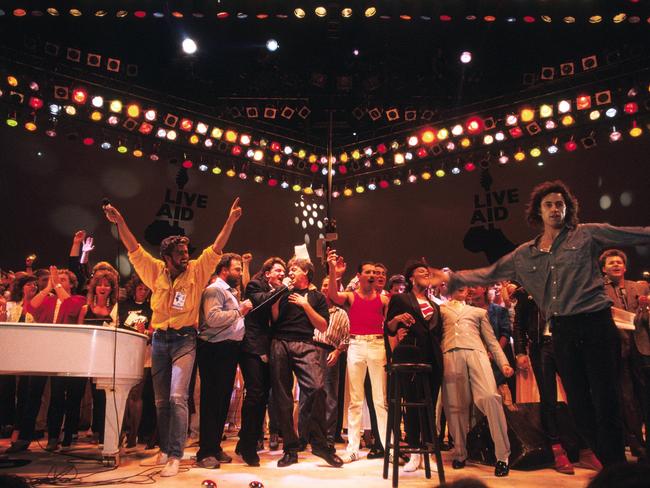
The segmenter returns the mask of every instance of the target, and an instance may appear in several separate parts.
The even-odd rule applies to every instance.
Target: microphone
[[[110,200],[106,197],[105,197],[101,199],[102,207],[103,207],[107,206],[111,204]]]

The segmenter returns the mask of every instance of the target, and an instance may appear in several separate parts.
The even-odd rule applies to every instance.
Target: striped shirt
[[[321,343],[343,351],[347,350],[349,343],[349,330],[350,328],[348,315],[342,308],[335,306],[330,306],[329,311],[330,317],[328,327],[324,333],[315,328],[313,338],[314,342]]]

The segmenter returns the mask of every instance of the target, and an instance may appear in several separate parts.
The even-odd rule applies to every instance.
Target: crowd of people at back
[[[561,375],[584,448],[580,452],[580,465],[596,470],[621,458],[607,452],[607,438],[584,428],[588,421],[600,422],[605,411],[598,403],[622,405],[627,444],[635,457],[645,461],[648,438],[643,437],[650,405],[650,337],[648,333],[648,283],[625,280],[627,256],[616,248],[605,251],[596,264],[604,278],[604,290],[615,307],[635,313],[634,330],[621,330],[613,342],[622,344],[615,360],[619,382],[607,386],[617,399],[599,398],[591,385],[602,378],[575,378],[570,375],[591,375],[588,363],[593,360],[586,348],[572,351],[588,368],[567,367],[565,351],[558,352],[561,316],[550,317],[533,291],[507,279],[487,287],[465,284],[506,276],[507,257],[479,277],[435,269],[422,260],[408,263],[403,273],[389,277],[385,265],[369,261],[360,263],[353,278],[345,284],[346,262],[335,250],[328,250],[327,275],[316,288],[313,263],[305,259],[269,257],[253,277],[248,273],[252,256],[221,252],[242,212],[237,199],[215,243],[190,261],[186,236],[169,236],[161,243],[161,260],[153,258],[137,242],[119,211],[110,205],[104,207],[108,220],[116,224],[136,273],[120,289],[117,270],[104,261],[89,270],[87,261],[94,244],[81,230],[74,237],[67,269],[31,269],[13,274],[0,309],[0,321],[127,326],[150,336],[144,379],[130,393],[123,430],[127,449],[136,445],[144,403],[151,405],[153,393],[157,415],[157,440],[149,433],[146,443],[158,442],[160,453],[142,464],[163,466],[162,476],[176,476],[188,436],[188,395],[198,368],[200,383],[198,467],[216,468],[233,460],[221,447],[237,367],[242,371],[245,391],[236,453],[250,466],[259,466],[267,409],[269,420],[269,449],[278,449],[281,436],[284,454],[276,463],[281,468],[298,462],[298,453],[311,444],[311,452],[336,467],[359,460],[362,441],[369,450],[367,458],[383,458],[387,420],[386,363],[403,361],[428,363],[432,366],[431,389],[435,401],[440,390],[444,413],[438,429],[443,434],[448,427],[447,445],[453,450],[452,469],[463,469],[468,456],[466,441],[472,416],[472,402],[487,418],[496,456],[495,476],[508,476],[510,449],[504,408],[516,409],[515,371],[532,369],[539,389],[542,425],[552,449],[557,472],[573,474],[573,467],[561,442],[557,418],[556,373]],[[2,423],[17,427],[10,453],[27,449],[34,436],[34,427],[46,381],[43,377],[2,378]],[[48,450],[58,449],[64,417],[62,447],[69,447],[77,434],[80,404],[87,379],[52,377],[48,419]],[[420,432],[418,413],[405,409],[405,443],[413,447],[432,441],[428,432]],[[93,430],[101,439],[104,403],[100,392],[93,388]],[[335,445],[341,441],[345,384],[349,390],[346,449],[338,456]],[[557,184],[539,197],[545,226],[544,202],[559,194],[564,205],[572,196]],[[402,461],[404,471],[415,471],[422,465],[422,455],[414,454]],[[372,435],[363,435],[364,398],[372,425]],[[552,254],[552,243],[545,247],[544,236],[535,241],[536,252]],[[297,423],[294,419],[294,384],[297,380],[299,395]],[[405,396],[415,395],[413,385],[404,384]],[[576,410],[588,416],[596,409],[595,418],[579,419]],[[576,388],[591,389],[580,395]]]

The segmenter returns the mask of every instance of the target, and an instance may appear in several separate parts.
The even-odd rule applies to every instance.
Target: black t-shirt
[[[273,324],[272,329],[274,338],[292,341],[309,342],[313,342],[314,327],[308,317],[303,308],[298,305],[289,302],[288,298],[291,293],[297,293],[303,296],[307,296],[307,300],[314,310],[320,315],[329,323],[329,312],[327,303],[324,295],[318,291],[305,289],[301,290],[294,289],[293,291],[285,293],[279,300],[279,313],[278,320]]]
[[[135,323],[143,321],[145,322],[145,329],[149,329],[152,315],[152,309],[148,300],[139,304],[135,302],[132,298],[129,298],[124,301],[119,303],[118,307],[119,323],[120,327],[133,328]]]

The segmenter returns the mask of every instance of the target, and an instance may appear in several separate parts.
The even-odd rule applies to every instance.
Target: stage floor
[[[0,469],[0,474],[12,473],[28,478],[43,478],[57,474],[61,476],[83,478],[83,486],[90,486],[103,481],[102,486],[118,486],[117,481],[148,483],[150,477],[157,485],[170,488],[181,487],[201,488],[202,481],[207,479],[215,481],[218,488],[247,488],[250,481],[261,481],[265,488],[367,488],[389,488],[392,481],[381,478],[382,460],[366,460],[366,450],[361,453],[364,458],[339,469],[330,467],[323,461],[307,452],[300,453],[298,464],[285,468],[276,468],[276,462],[282,455],[281,451],[260,451],[261,467],[249,468],[238,456],[234,455],[236,437],[227,440],[222,445],[225,451],[233,456],[233,463],[224,465],[218,470],[201,469],[192,466],[197,447],[187,448],[181,471],[175,478],[161,478],[158,474],[161,468],[148,468],[140,466],[140,462],[157,451],[144,451],[144,446],[139,446],[139,451],[122,457],[122,465],[116,469],[103,467],[99,461],[99,449],[92,444],[81,442],[74,445],[75,449],[64,453],[49,453],[33,442],[30,451],[10,456],[14,458],[30,460],[31,464],[18,468]],[[551,468],[527,472],[511,471],[508,478],[494,478],[492,467],[469,464],[462,470],[452,470],[450,453],[444,452],[445,472],[448,482],[464,477],[477,477],[491,487],[528,487],[551,486],[555,488],[568,487],[584,487],[595,472],[577,468],[574,476],[558,474]],[[432,480],[426,480],[423,469],[412,473],[403,473],[400,466],[399,486],[407,488],[431,487],[438,486],[437,473],[432,473]],[[1,440],[0,453],[4,451],[9,444],[8,440]],[[336,446],[342,451],[345,446],[341,444]],[[104,484],[108,480],[115,480],[110,484]]]

